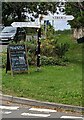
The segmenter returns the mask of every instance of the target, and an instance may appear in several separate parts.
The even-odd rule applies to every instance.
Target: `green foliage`
[[[3,2],[2,5],[2,23],[5,25],[9,25],[14,21],[20,21],[20,22],[25,20],[25,15],[22,14],[22,13],[24,10],[24,8],[26,4],[24,2],[20,3],[22,2],[18,3],[20,2]]]
[[[59,58],[63,58],[63,57],[68,50],[69,48],[69,44],[67,43],[59,43],[61,44],[57,44],[54,48],[54,52],[58,57]]]
[[[66,62],[65,58],[61,59],[59,59],[55,57],[51,57],[41,56],[41,65],[56,65],[65,66],[66,65],[65,60]]]
[[[71,63],[67,66],[45,66],[41,67],[41,71],[40,72],[36,72],[36,67],[29,66],[29,74],[15,74],[13,78],[10,73],[9,71],[6,75],[5,69],[3,69],[2,74],[2,88],[3,94],[5,94],[22,97],[39,100],[44,101],[67,104],[73,105],[82,106],[82,68],[80,64],[78,64],[75,62],[76,63]]]
[[[84,2],[67,2],[66,4],[66,8],[65,6],[66,10],[65,8],[66,14],[71,15],[73,15],[74,16],[74,20],[70,21],[69,20],[69,24],[70,24],[72,28],[77,28],[84,27]]]
[[[31,65],[35,65],[36,63],[36,42],[37,41],[33,40],[30,42],[26,42],[26,45],[28,53],[28,63]]]
[[[56,58],[52,57],[41,56],[41,65],[58,65],[58,60]]]
[[[53,52],[53,47],[55,47],[51,44],[49,39],[46,39],[42,41],[41,46],[41,51],[42,55],[47,56],[52,56]]]
[[[43,24],[42,26],[41,24],[41,34],[45,36],[47,39],[48,35],[50,37],[52,34],[53,26],[49,25],[47,25]],[[51,27],[50,28],[50,26],[51,26]]]
[[[6,68],[7,58],[7,54],[3,52],[1,56],[2,56],[2,65],[0,65],[2,68]]]
[[[44,65],[65,65],[67,63],[68,59],[66,56],[67,51],[68,53],[69,48],[69,44],[64,42],[65,43],[61,43],[60,39],[61,35],[60,37],[56,36],[52,37],[52,39],[50,39],[51,37],[48,38],[44,40],[45,39],[41,40],[41,64]],[[29,65],[36,65],[37,61],[36,48],[37,50],[37,41],[33,39],[34,40],[23,42],[23,41],[20,43],[18,44],[25,44],[27,48],[28,61]],[[7,58],[3,58],[6,56],[2,56],[3,62],[3,66],[6,67],[5,64],[6,66],[6,62],[5,59]],[[62,37],[65,36],[64,38],[65,39],[67,37],[65,32],[65,34],[64,36],[64,32],[62,36]],[[14,41],[12,44],[16,44]]]
[[[45,35],[47,39],[53,39],[54,38],[54,34],[55,32],[54,27],[50,24],[45,26],[47,27],[45,28],[46,30],[46,34],[44,29],[44,35]]]
[[[63,30],[59,30],[54,32],[56,33],[54,34],[60,35],[64,35],[71,34],[73,32],[70,30],[65,30],[61,31]]]
[[[39,14],[42,14],[47,15],[49,10],[50,11],[53,13],[55,13],[57,8],[56,7],[57,2],[56,4],[56,2],[52,3],[54,2],[33,2],[35,3],[31,2],[2,2],[2,23],[5,25],[10,25],[12,22],[19,21],[19,22],[27,20],[26,19],[25,12],[30,14],[31,13],[33,14],[31,15],[35,18],[38,18]],[[33,21],[35,20],[31,17],[30,16],[31,21]],[[29,22],[29,19],[28,20]]]
[[[41,49],[42,55],[47,56],[54,56],[52,57],[57,56],[59,58],[61,58],[65,55],[69,48],[69,44],[67,43],[59,43],[58,40],[54,39],[48,40],[50,39],[47,39],[43,41],[41,47]]]

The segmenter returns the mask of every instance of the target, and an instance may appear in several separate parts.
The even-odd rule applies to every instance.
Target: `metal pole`
[[[39,69],[41,64],[40,63],[40,47],[41,41],[40,43],[41,33],[41,28],[39,28],[38,33],[38,38],[37,45],[38,43],[37,48],[37,66]]]
[[[54,20],[52,20],[53,32],[53,36],[54,34]]]
[[[45,38],[48,38],[46,37],[47,35],[47,28],[46,21],[44,21],[44,27],[45,25],[44,29],[45,33]]]

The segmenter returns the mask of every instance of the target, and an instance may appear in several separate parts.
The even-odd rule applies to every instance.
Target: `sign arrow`
[[[73,20],[75,18],[71,15],[57,15],[47,16],[43,15],[43,20]]]
[[[40,23],[30,22],[13,22],[11,25],[14,27],[31,27],[36,28],[40,28]]]

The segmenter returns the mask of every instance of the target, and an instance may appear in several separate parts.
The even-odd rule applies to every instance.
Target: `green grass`
[[[69,50],[66,55],[68,58],[69,62],[68,62],[67,66],[42,66],[40,72],[36,72],[36,67],[32,67],[32,66],[29,67],[30,71],[30,73],[28,74],[15,74],[13,78],[10,73],[9,71],[6,75],[5,70],[6,69],[3,69],[2,74],[2,90],[4,94],[9,94],[11,95],[23,97],[35,99],[43,101],[47,101],[51,102],[68,104],[73,105],[77,105],[82,106],[82,45],[77,44],[74,40],[73,42],[71,35],[70,37],[70,34],[61,34],[60,37],[60,42],[66,42],[70,44],[70,46]]]
[[[82,71],[79,65],[78,66],[73,64],[70,65],[66,67],[64,66],[48,66],[42,67],[40,72],[35,72],[35,68],[31,67],[30,70],[32,71],[28,74],[15,74],[15,76],[13,77],[8,73],[9,74],[5,74],[5,69],[3,72],[3,88],[2,86],[3,93],[8,94],[9,94],[22,97],[32,98],[34,99],[46,101],[60,103],[70,104],[77,105],[81,105],[82,89]]]

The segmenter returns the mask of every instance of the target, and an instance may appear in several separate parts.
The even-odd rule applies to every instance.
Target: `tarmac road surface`
[[[28,106],[24,106],[23,104],[23,106],[16,104],[18,105],[14,104],[16,105],[12,104],[14,105],[6,105],[2,104],[4,105],[0,105],[0,109],[2,116],[2,118],[62,118],[60,119],[64,118],[67,120],[71,119],[70,120],[74,119],[72,120],[84,120],[84,117],[83,119],[82,115],[77,114],[75,113],[63,112],[59,112],[55,110],[52,109],[38,108]]]

